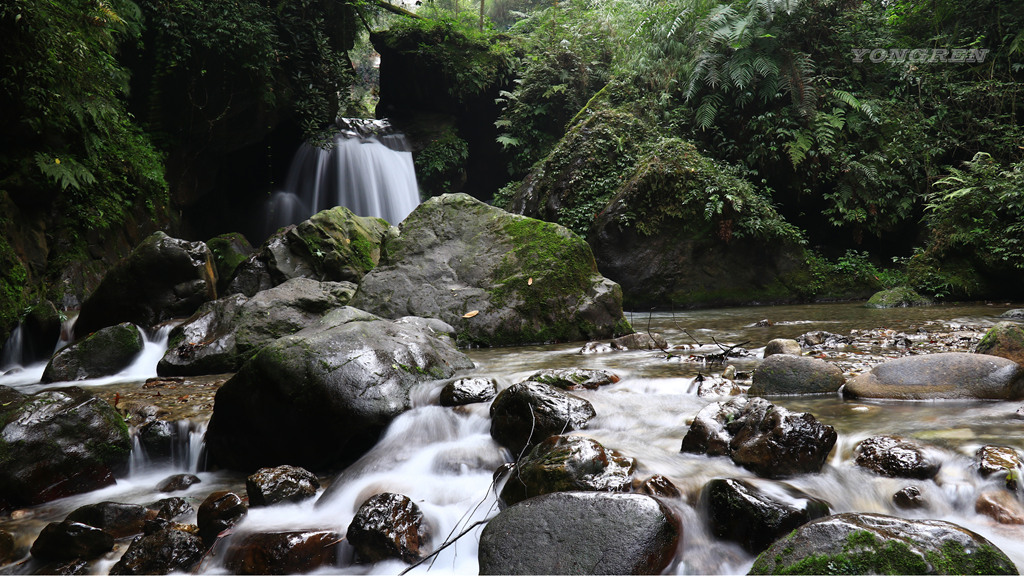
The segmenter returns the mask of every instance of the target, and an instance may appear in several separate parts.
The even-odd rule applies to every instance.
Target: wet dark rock
[[[975,512],[987,516],[1001,524],[1024,525],[1024,508],[1014,494],[1002,490],[981,492],[975,503]]]
[[[924,497],[919,487],[915,486],[907,486],[893,494],[893,501],[896,506],[903,509],[918,509],[928,507],[928,502]]]
[[[0,385],[0,508],[33,505],[75,494],[83,493],[114,484],[114,474],[127,470],[131,447],[129,432],[122,416],[106,402],[77,387],[69,387],[27,395]]]
[[[203,558],[206,548],[201,537],[188,531],[169,526],[150,534],[136,537],[117,563],[110,570],[110,575],[127,575],[191,573]]]
[[[105,531],[116,538],[120,538],[141,533],[146,520],[156,517],[156,512],[139,505],[107,501],[81,507],[70,513],[65,519],[66,521],[82,523]]]
[[[737,542],[749,552],[756,554],[764,550],[779,538],[813,519],[828,515],[830,510],[829,504],[784,483],[745,480],[741,479],[715,479],[707,483],[701,491],[701,504],[707,511],[709,525],[712,532],[717,537]]]
[[[1011,309],[1004,312],[999,315],[1000,318],[1020,319],[1024,319],[1024,308],[1018,308],[1014,309]]]
[[[473,367],[472,361],[445,339],[437,337],[431,329],[409,322],[391,322],[347,306],[330,312],[319,324],[273,342],[248,360],[239,372],[218,390],[210,423],[205,436],[210,462],[230,468],[246,470],[289,464],[316,470],[355,460],[376,443],[381,433],[394,418],[411,407],[409,392],[416,384],[452,377],[457,369]]]
[[[898,287],[877,292],[870,297],[865,306],[869,308],[889,308],[923,306],[928,306],[934,303],[927,298],[922,296],[909,287]]]
[[[357,216],[347,208],[339,206],[318,213],[302,223],[282,229],[269,238],[248,258],[238,266],[226,290],[225,294],[243,294],[249,297],[294,278],[309,278],[323,281],[359,283],[365,274],[380,262],[382,242],[393,232],[391,226],[384,219]]]
[[[295,531],[291,532],[258,533],[233,538],[224,554],[224,567],[231,574],[259,575],[266,574],[304,574],[320,569],[326,569],[330,572],[335,572],[339,558],[338,545],[344,538],[340,533],[327,531]]]
[[[584,428],[589,420],[597,414],[589,401],[545,384],[527,381],[515,384],[499,393],[492,403],[490,409],[491,422],[490,433],[495,440],[518,456],[526,447],[531,447],[553,435]]]
[[[419,507],[406,496],[392,493],[382,493],[371,497],[361,505],[347,531],[347,539],[355,549],[359,561],[372,563],[397,558],[411,564],[428,553],[430,533]]]
[[[107,326],[129,322],[148,328],[169,319],[191,315],[203,302],[215,299],[217,278],[212,253],[204,243],[179,240],[158,231],[141,242],[128,257],[109,271],[96,289],[84,302],[75,325],[75,335],[80,338]]]
[[[846,381],[841,369],[833,364],[817,358],[784,354],[775,354],[765,359],[753,372],[752,384],[747,394],[752,395],[777,395],[822,394],[835,393]]]
[[[631,488],[636,465],[635,460],[608,449],[593,439],[575,435],[553,436],[538,444],[517,464],[517,469],[513,470],[500,494],[501,503],[508,506],[538,495],[562,491],[583,491],[628,492]]]
[[[680,522],[672,511],[656,499],[646,495],[591,492],[557,492],[536,497],[507,508],[490,521],[482,532],[479,548],[480,574],[660,574],[670,566],[677,553],[682,532]]]
[[[281,502],[300,502],[314,497],[321,486],[315,474],[299,467],[284,465],[272,468],[264,468],[246,478],[246,489],[250,507],[268,506]]]
[[[657,497],[674,498],[680,498],[682,494],[678,487],[670,480],[666,477],[660,474],[655,474],[642,483],[639,490],[642,493]]]
[[[855,464],[884,476],[921,479],[930,479],[936,476],[941,466],[941,462],[930,454],[925,447],[911,440],[893,436],[873,436],[862,441],[856,449]]]
[[[113,549],[115,537],[99,528],[68,520],[59,523],[53,522],[44,527],[31,547],[31,555],[42,560],[57,560],[90,559],[95,558]]]
[[[217,289],[219,294],[224,293],[229,282],[238,266],[243,262],[253,253],[254,249],[245,236],[239,233],[226,233],[207,240],[206,243],[211,252],[217,273],[218,281]]]
[[[851,344],[853,341],[850,337],[832,333],[825,331],[814,331],[803,334],[796,339],[801,347],[819,347],[823,349],[836,349],[843,348]]]
[[[0,565],[6,564],[13,558],[15,550],[15,538],[10,532],[0,529]]]
[[[41,381],[45,383],[71,381],[114,375],[126,368],[137,358],[144,348],[144,338],[136,325],[129,323],[123,323],[104,328],[58,351],[50,360],[43,372]]]
[[[976,353],[996,356],[1009,359],[1019,364],[1024,362],[1024,329],[1019,322],[1012,322],[1004,321],[996,324],[986,332],[984,336],[974,349]]]
[[[154,463],[171,462],[173,455],[174,447],[178,440],[178,430],[176,425],[164,420],[154,419],[140,426],[137,431],[137,436],[141,448],[144,452],[149,462]]]
[[[987,478],[994,475],[1001,479],[1003,484],[1008,490],[1016,492],[1019,484],[1021,475],[1024,470],[1024,463],[1019,452],[1012,447],[987,445],[980,448],[976,454],[978,471],[981,476]]]
[[[773,355],[782,354],[787,354],[799,356],[803,353],[799,342],[792,339],[780,339],[770,340],[766,345],[762,357],[767,358]]]
[[[736,463],[764,477],[780,478],[798,474],[819,472],[837,439],[837,435],[833,427],[821,423],[809,413],[795,413],[774,405],[759,397],[738,397],[723,403],[719,402],[708,405],[697,414],[682,443],[681,451],[712,456],[727,455]]]
[[[568,369],[550,369],[538,371],[527,377],[524,381],[540,382],[564,390],[597,389],[598,387],[618,382],[620,377],[609,371],[598,369],[587,369],[572,368]]]
[[[447,194],[428,199],[403,221],[400,236],[387,242],[386,255],[380,266],[365,276],[350,305],[390,318],[408,315],[437,318],[457,328],[462,341],[480,345],[503,345],[608,338],[633,331],[622,314],[622,292],[617,284],[600,275],[588,243],[562,226],[507,213],[464,194]]]
[[[168,350],[158,364],[157,370],[161,376],[211,374],[237,371],[244,361],[268,344],[285,335],[293,334],[306,327],[316,325],[327,312],[348,304],[357,286],[350,282],[321,282],[307,278],[294,278],[272,288],[262,291],[250,298],[237,294],[203,304],[197,312],[180,325],[174,328],[169,336]]]
[[[759,555],[749,574],[828,574],[841,570],[846,574],[1018,574],[1014,564],[1004,553],[982,536],[954,524],[935,520],[909,520],[878,514],[847,513],[817,519],[798,528]]]
[[[201,483],[201,479],[193,474],[184,473],[172,475],[163,480],[156,486],[156,491],[165,493],[186,490],[195,484]]]
[[[497,385],[494,379],[488,378],[465,378],[448,383],[441,391],[439,399],[440,406],[458,406],[489,401],[497,395]]]
[[[189,502],[184,498],[178,497],[170,497],[158,501],[146,507],[155,512],[158,518],[169,520],[173,520],[179,517],[192,512],[193,508]]]
[[[197,512],[197,524],[199,531],[199,535],[207,548],[212,546],[220,533],[237,523],[247,515],[248,511],[246,506],[238,495],[228,491],[218,491],[209,495],[200,506]]]
[[[85,560],[76,559],[69,561],[58,561],[46,562],[36,566],[36,569],[31,573],[40,575],[61,576],[69,576],[89,574],[89,562]]]
[[[1016,399],[1024,398],[1024,372],[1019,365],[1008,359],[981,354],[950,352],[905,357],[886,361],[873,367],[870,371],[852,378],[844,388],[844,395],[850,397],[904,399]]]

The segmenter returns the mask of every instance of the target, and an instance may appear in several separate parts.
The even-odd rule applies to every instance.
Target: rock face
[[[682,528],[674,514],[656,499],[645,495],[567,492],[559,492],[533,498],[506,509],[490,521],[482,532],[479,549],[480,574],[661,574],[672,562],[678,549]]]
[[[114,543],[114,537],[101,529],[81,523],[66,520],[60,523],[54,522],[49,524],[42,530],[32,546],[31,551],[32,556],[44,560],[57,560],[90,559],[95,558],[113,549]]]
[[[870,297],[865,306],[871,308],[890,308],[901,307],[924,306],[933,305],[932,301],[920,295],[910,288],[906,287],[900,287],[877,292]]]
[[[136,537],[131,543],[121,558],[110,570],[110,575],[129,575],[189,573],[202,561],[205,550],[202,539],[197,535],[172,527],[166,527],[153,533]]]
[[[339,542],[344,538],[340,533],[325,531],[297,531],[291,532],[257,533],[232,540],[228,549],[225,553],[224,565],[227,571],[232,574],[260,575],[265,574],[304,574],[319,569],[326,569],[333,573],[337,568]]]
[[[846,381],[841,369],[834,365],[821,359],[787,354],[776,354],[768,357],[753,372],[752,384],[748,392],[751,395],[782,395],[835,393]]]
[[[487,378],[468,378],[454,381],[445,385],[440,394],[439,400],[440,406],[458,406],[489,401],[497,395],[497,387],[494,380]]]
[[[551,437],[534,447],[517,465],[510,475],[501,493],[501,501],[506,505],[512,505],[532,497],[553,492],[577,491],[629,492],[636,466],[635,460],[624,456],[613,450],[608,450],[595,440],[576,435]]]
[[[490,406],[491,425],[490,430],[491,436],[517,456],[527,448],[545,440],[550,436],[583,428],[596,414],[590,402],[546,384],[528,381],[515,384],[499,393]]]
[[[777,478],[820,471],[838,436],[832,426],[822,424],[809,413],[795,413],[775,406],[761,398],[738,397],[727,402],[710,404],[698,413],[683,441],[681,451],[712,456],[727,455],[736,463],[764,477]]]
[[[702,490],[700,499],[701,503],[707,510],[711,530],[717,537],[735,541],[749,552],[756,554],[764,550],[779,538],[813,519],[828,515],[830,507],[826,502],[808,495],[786,484],[778,483],[753,482],[740,479],[716,479],[708,482]]]
[[[388,241],[383,264],[364,277],[351,305],[392,319],[407,315],[438,318],[456,327],[463,342],[484,345],[498,345],[608,338],[633,331],[622,314],[622,296],[618,285],[600,275],[587,242],[561,226],[507,213],[463,194],[447,194],[425,201],[402,223],[400,236]]]
[[[284,465],[273,468],[264,468],[249,476],[246,480],[246,489],[250,506],[267,506],[282,502],[299,502],[314,497],[320,486],[318,479],[313,473],[298,467]]]
[[[890,436],[873,436],[860,443],[857,448],[856,464],[885,476],[921,479],[928,479],[936,476],[941,466],[940,461],[928,454],[928,450],[923,446],[905,438]]]
[[[415,562],[428,552],[430,534],[419,507],[406,496],[392,493],[382,493],[371,497],[361,505],[347,531],[347,540],[355,548],[358,559],[365,562],[378,562],[383,560],[397,558],[409,563]]]
[[[37,504],[74,494],[86,492],[114,484],[114,473],[127,469],[131,446],[129,432],[122,416],[106,402],[76,387],[41,392],[30,397],[0,385],[0,509]]]
[[[263,245],[238,267],[226,290],[227,294],[240,293],[250,297],[263,290],[271,288],[293,278],[301,277],[324,281],[344,281],[358,283],[366,273],[377,265],[381,257],[381,243],[391,232],[391,226],[383,219],[357,216],[347,208],[341,206],[320,212],[298,225],[285,228],[271,236]]]
[[[355,285],[349,282],[321,282],[306,278],[295,278],[248,298],[241,294],[235,294],[205,304],[191,317],[171,331],[167,351],[156,368],[160,376],[211,374],[237,371],[243,362],[264,346],[281,337],[315,324],[329,311],[347,304],[355,290]]]
[[[619,376],[606,370],[570,368],[571,369],[550,369],[539,371],[527,377],[527,381],[539,382],[565,390],[596,389],[601,386],[619,382]]]
[[[417,383],[451,377],[457,369],[472,367],[473,363],[447,340],[437,337],[433,331],[417,322],[390,322],[347,306],[327,314],[319,325],[279,339],[265,347],[242,366],[241,370],[218,390],[206,440],[211,461],[227,467],[248,470],[288,463],[314,470],[355,459],[371,447],[391,420],[411,406],[409,391]]]
[[[799,343],[793,339],[773,339],[766,344],[763,354],[763,358],[778,354],[788,354],[798,356],[802,354],[802,349]]]
[[[208,247],[203,242],[189,242],[169,237],[164,232],[156,232],[137,246],[128,257],[109,271],[96,289],[83,303],[75,328],[76,336],[82,337],[104,327],[124,322],[129,322],[148,327],[171,318],[191,315],[203,302],[215,299],[217,278],[212,255]]]
[[[113,375],[128,367],[142,351],[145,344],[139,328],[128,322],[101,329],[83,339],[60,350],[52,357],[44,370],[41,381],[48,382],[71,381]]]
[[[844,395],[851,397],[905,399],[1019,399],[1024,397],[1024,372],[1014,361],[989,355],[951,352],[905,357],[887,361],[875,366],[868,372],[851,379],[844,388]]]
[[[985,335],[975,348],[975,353],[986,354],[1006,358],[1018,363],[1024,362],[1024,330],[1019,322],[1002,321],[996,324],[987,331]]]
[[[755,562],[749,574],[825,574],[837,572],[856,574],[1018,574],[1014,564],[1004,553],[983,537],[957,525],[937,520],[908,520],[877,514],[846,513],[818,519],[802,526],[764,551]]]

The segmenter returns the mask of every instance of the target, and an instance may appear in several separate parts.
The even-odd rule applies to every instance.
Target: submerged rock
[[[609,450],[596,441],[582,436],[572,435],[566,436],[560,435],[551,437],[535,446],[524,458],[520,459],[501,492],[500,501],[507,506],[535,496],[554,492],[573,491],[629,492],[636,466],[635,460],[624,456],[613,450]]]
[[[987,516],[1001,524],[1012,524],[1019,525],[1024,524],[1024,508],[1014,494],[1002,490],[981,492],[975,503],[975,512]]]
[[[1008,359],[981,354],[951,352],[905,357],[887,361],[875,366],[868,372],[859,375],[850,380],[844,388],[844,395],[850,397],[905,399],[1018,399],[1024,397],[1024,372],[1019,365]]]
[[[150,327],[168,319],[191,315],[203,302],[215,299],[217,278],[212,254],[204,242],[189,242],[169,237],[159,230],[139,244],[128,257],[109,271],[96,289],[84,302],[75,325],[75,334],[80,338],[104,327],[124,322]]]
[[[57,560],[90,559],[95,558],[113,549],[114,545],[114,536],[98,528],[77,522],[66,520],[62,522],[53,522],[44,527],[31,547],[31,555],[42,560]]]
[[[517,456],[527,448],[535,445],[554,435],[584,428],[596,413],[590,402],[546,384],[528,381],[515,384],[499,393],[490,406],[491,425],[490,434],[496,441]]]
[[[473,367],[473,363],[446,339],[439,338],[429,329],[411,322],[392,322],[347,306],[331,312],[317,325],[274,341],[247,361],[238,373],[218,390],[211,420],[205,437],[210,461],[226,467],[247,470],[289,464],[316,470],[356,459],[376,443],[382,430],[397,416],[411,407],[410,390],[418,383],[452,377],[457,369]]]
[[[440,406],[458,406],[489,401],[497,395],[497,383],[491,378],[465,378],[448,383],[441,391],[439,399]]]
[[[606,338],[632,331],[622,312],[622,296],[618,285],[600,275],[587,242],[561,226],[508,213],[463,194],[447,194],[425,201],[402,223],[400,236],[387,242],[386,257],[380,266],[365,276],[351,305],[390,318],[408,315],[437,318],[456,327],[463,342],[481,345],[499,345]]]
[[[337,532],[312,530],[250,534],[232,539],[228,548],[224,553],[224,567],[231,574],[257,575],[268,574],[303,574],[319,570],[336,571],[339,559],[338,544],[345,538]]]
[[[361,505],[347,531],[347,540],[355,548],[358,559],[365,562],[375,562],[396,558],[412,564],[428,553],[430,533],[419,507],[406,496],[392,493],[382,493],[371,497]]]
[[[320,486],[319,480],[313,473],[299,467],[283,465],[278,467],[261,469],[246,479],[246,490],[250,506],[268,506],[281,502],[300,502],[314,497]]]
[[[996,324],[986,332],[984,336],[974,349],[975,353],[986,354],[1006,358],[1018,363],[1024,362],[1024,330],[1019,322],[1010,322],[1004,321]]]
[[[776,406],[759,397],[738,397],[728,401],[710,404],[698,412],[682,443],[681,451],[712,456],[727,455],[736,463],[764,477],[777,478],[820,471],[838,436],[833,427],[821,423],[809,413],[794,413]]]
[[[563,390],[596,389],[601,386],[619,382],[619,377],[610,371],[598,369],[589,369],[572,368],[568,369],[550,369],[538,371],[527,377],[524,381],[540,382]]]
[[[825,574],[834,573],[865,574],[1018,574],[1014,564],[1003,552],[982,536],[954,524],[935,520],[909,520],[878,514],[845,513],[810,521],[775,543],[759,555],[749,573],[754,574]]]
[[[941,466],[941,462],[929,454],[925,447],[908,439],[891,436],[873,436],[861,442],[856,449],[856,464],[884,476],[921,479],[930,479],[936,476]]]
[[[888,308],[922,306],[928,306],[934,303],[930,300],[922,296],[909,287],[898,287],[877,292],[870,297],[865,306],[869,308]]]
[[[775,354],[766,358],[753,372],[752,384],[748,392],[751,395],[834,394],[846,381],[841,369],[833,364],[817,358],[784,354]]]
[[[143,336],[138,327],[130,323],[122,323],[101,329],[83,339],[72,344],[55,353],[45,368],[41,379],[43,383],[79,380],[114,375],[131,365],[143,350],[145,344]]]
[[[110,570],[110,575],[137,575],[183,573],[190,573],[196,568],[203,558],[206,548],[198,535],[172,526],[169,526],[150,534],[136,537],[117,563]]]
[[[83,493],[114,484],[114,473],[127,469],[131,448],[131,439],[123,417],[109,404],[76,386],[46,391],[29,396],[0,385],[0,510],[18,506],[34,505],[75,494]]]
[[[161,376],[211,374],[237,371],[244,361],[268,344],[281,337],[317,324],[324,315],[347,304],[357,287],[349,282],[321,282],[306,278],[295,278],[269,289],[260,292],[251,298],[236,294],[205,304],[186,321],[172,330],[169,336],[168,350],[158,364],[157,371]]]
[[[787,484],[739,479],[715,479],[707,483],[701,491],[700,503],[707,510],[709,526],[716,537],[736,541],[749,552],[757,554],[797,527],[812,520],[829,514],[830,508],[828,503],[810,496]]]
[[[677,553],[682,531],[679,520],[671,510],[654,498],[637,494],[613,494],[593,492],[557,492],[536,497],[507,508],[488,522],[481,535],[479,549],[480,574],[661,574],[670,566]]]

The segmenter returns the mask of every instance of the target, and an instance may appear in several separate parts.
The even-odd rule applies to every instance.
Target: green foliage
[[[844,254],[833,261],[813,251],[808,251],[806,263],[810,272],[810,280],[803,286],[808,297],[824,297],[828,299],[841,299],[866,297],[881,288],[899,285],[904,277],[899,269],[880,269],[871,261],[868,252],[853,250],[849,250]]]
[[[432,141],[422,150],[413,156],[418,182],[423,194],[428,197],[456,191],[464,176],[464,166],[469,157],[469,147],[466,141],[459,137],[453,129],[449,129],[438,138]]]

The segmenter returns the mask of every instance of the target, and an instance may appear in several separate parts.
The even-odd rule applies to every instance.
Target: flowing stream
[[[875,311],[856,304],[823,304],[632,314],[634,328],[663,334],[671,349],[581,354],[582,343],[467,350],[477,367],[458,376],[487,376],[506,387],[541,369],[577,367],[612,370],[621,381],[594,391],[573,392],[593,403],[598,416],[580,433],[637,460],[640,480],[657,473],[668,477],[685,495],[669,503],[678,511],[685,527],[676,573],[717,574],[746,573],[754,558],[737,545],[710,537],[694,496],[712,478],[754,476],[726,459],[679,453],[691,417],[716,398],[700,398],[692,389],[697,374],[717,375],[731,363],[741,374],[757,366],[764,345],[773,338],[793,338],[816,329],[847,336],[853,330],[861,331],[857,347],[816,350],[852,375],[889,356],[965,349],[1011,305],[957,305]],[[839,432],[838,442],[822,473],[795,477],[785,482],[830,503],[833,512],[858,511],[947,520],[975,531],[994,542],[1024,571],[1024,526],[999,524],[973,510],[979,492],[998,488],[995,481],[981,479],[972,468],[975,450],[988,443],[1024,449],[1024,421],[1015,415],[1022,402],[980,401],[847,401],[836,395],[770,398],[772,402],[792,410],[809,412]],[[444,382],[433,382],[413,389],[414,408],[396,419],[373,450],[340,474],[321,476],[323,486],[334,485],[329,498],[252,510],[234,533],[320,529],[344,533],[360,503],[382,490],[406,494],[421,507],[431,527],[434,546],[498,512],[491,479],[495,469],[512,457],[490,439],[487,403],[452,409],[439,407],[437,398]],[[13,533],[25,553],[42,527],[84,504],[109,500],[147,504],[168,496],[185,496],[195,507],[214,490],[229,489],[245,496],[244,477],[232,473],[203,471],[197,456],[205,420],[200,417],[183,424],[182,456],[171,466],[151,467],[142,454],[134,453],[132,473],[110,488],[23,510],[0,520],[0,527]],[[943,456],[939,477],[928,481],[882,478],[853,466],[853,446],[868,436],[885,433],[909,436],[935,447]],[[477,542],[481,528],[477,525],[429,564],[416,567],[411,573],[477,573]],[[183,492],[160,494],[153,487],[168,475],[183,472],[196,472],[202,481]],[[911,483],[919,487],[929,505],[919,510],[901,510],[892,503],[892,494]],[[323,572],[398,574],[407,566],[397,561],[357,567],[347,563]],[[140,386],[144,376],[135,371],[117,378],[81,383],[103,389]],[[720,351],[716,341],[726,347],[740,343],[751,355],[727,359],[724,364],[701,361]],[[105,574],[127,546],[127,540],[89,569]],[[28,370],[0,378],[0,383],[31,392],[44,386],[15,377]],[[225,573],[216,550],[200,565],[200,573]],[[351,556],[343,541],[343,559]]]

